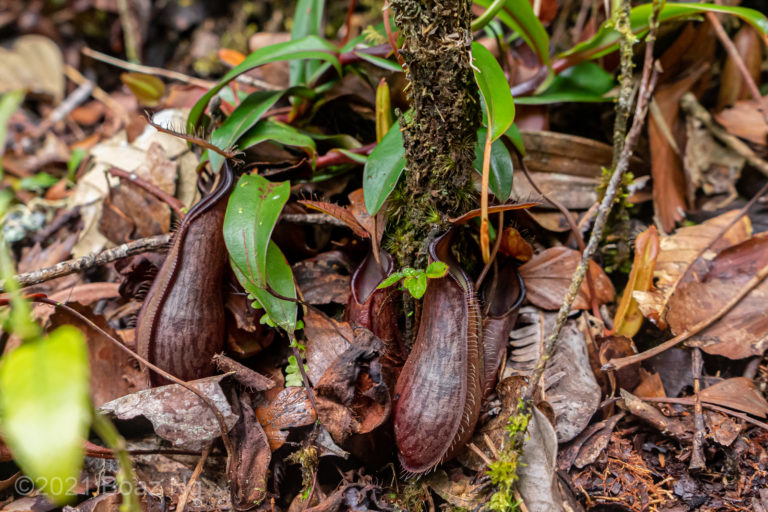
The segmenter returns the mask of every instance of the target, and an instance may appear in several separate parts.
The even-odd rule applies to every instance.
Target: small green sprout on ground
[[[416,299],[421,299],[426,291],[427,283],[427,279],[434,279],[444,277],[449,269],[444,262],[435,261],[424,270],[407,267],[388,276],[383,282],[378,285],[378,289],[386,288],[395,284],[402,280],[403,288],[407,290]]]
[[[519,510],[519,504],[514,495],[514,485],[518,479],[518,468],[519,460],[523,452],[523,446],[531,414],[526,411],[522,399],[518,404],[516,412],[510,416],[506,429],[508,433],[508,439],[500,449],[498,459],[489,465],[488,475],[497,489],[490,499],[488,506],[488,510],[496,512],[514,512]]]

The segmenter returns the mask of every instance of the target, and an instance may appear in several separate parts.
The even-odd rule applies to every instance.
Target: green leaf
[[[258,122],[261,118],[282,96],[285,92],[281,91],[261,91],[250,94],[213,133],[211,137],[211,143],[222,150],[227,150],[234,146],[243,135]],[[209,152],[209,160],[214,171],[217,171],[223,162],[224,157],[214,152]]]
[[[403,278],[404,274],[400,272],[395,272],[384,279],[377,287],[377,289],[382,289],[386,288],[395,284]]]
[[[31,176],[20,179],[19,185],[21,189],[30,191],[41,192],[55,184],[60,180],[44,171],[41,171]]]
[[[369,156],[364,169],[363,189],[366,209],[372,216],[376,214],[396,185],[405,166],[405,153],[399,121],[394,123],[387,133]]]
[[[508,83],[501,67],[489,50],[480,44],[473,41],[472,46],[473,67],[474,75],[487,109],[488,126],[491,131],[491,139],[495,140],[505,133],[514,120],[515,111],[514,103]]]
[[[421,299],[426,291],[427,283],[427,277],[425,273],[420,273],[415,276],[407,277],[403,280],[403,284],[412,296],[417,299]]]
[[[322,22],[324,11],[324,0],[298,0],[294,15],[293,24],[291,28],[291,40],[297,40],[307,36],[321,36]],[[290,85],[298,85],[307,83],[307,77],[311,76],[321,63],[317,60],[311,58],[306,60],[295,60],[290,63],[289,74],[289,81]]]
[[[236,267],[258,288],[265,289],[267,285],[267,252],[273,229],[290,193],[290,182],[274,183],[259,175],[243,175],[238,181],[229,199],[223,227],[225,242],[231,259]]]
[[[523,156],[526,154],[524,144],[521,133],[519,129],[514,122],[510,127],[505,134],[505,136],[514,146]]]
[[[82,148],[75,148],[72,152],[68,161],[67,162],[67,177],[69,181],[74,183],[77,171],[84,158],[88,157],[88,151]]]
[[[494,195],[503,203],[509,198],[512,190],[513,178],[513,163],[508,150],[502,140],[496,140],[492,143],[491,150],[489,186]],[[487,130],[481,127],[478,131],[478,140],[475,147],[475,153],[474,168],[478,173],[482,173],[482,168],[484,153],[484,146]]]
[[[270,241],[267,253],[266,270],[270,291],[264,288],[257,287],[250,278],[241,272],[236,266],[232,265],[235,274],[239,281],[246,291],[254,296],[260,307],[264,309],[271,319],[272,323],[292,334],[295,330],[297,317],[296,290],[291,268],[282,252],[274,242]],[[283,299],[274,295],[273,292],[292,300]]]
[[[9,119],[22,103],[25,95],[24,90],[16,90],[0,95],[0,154],[4,154],[5,150],[7,131],[7,127]],[[0,178],[3,174],[2,165],[0,162]]]
[[[121,82],[126,85],[142,106],[152,107],[157,106],[162,98],[165,94],[165,86],[162,80],[155,76],[136,72],[127,72],[120,75]]]
[[[391,60],[368,54],[361,51],[355,52],[355,54],[363,60],[375,65],[386,70],[394,72],[402,72],[403,70],[399,63],[395,61]]]
[[[531,4],[526,0],[506,0],[501,10],[497,12],[497,17],[510,28],[521,35],[526,44],[534,51],[541,63],[547,66],[551,66],[551,60],[549,54],[549,37],[544,27],[534,13]],[[474,0],[474,3],[487,9],[495,2],[492,0]],[[473,22],[473,31],[476,29]]]
[[[267,119],[259,122],[252,128],[242,135],[239,142],[240,146],[243,150],[265,141],[271,141],[290,146],[300,147],[306,151],[309,155],[314,155],[316,147],[314,140],[309,136],[300,132],[300,131],[292,126],[276,121]]]
[[[667,2],[662,7],[659,16],[660,23],[689,17],[708,12],[731,14],[740,18],[754,27],[764,36],[768,33],[768,17],[756,10],[743,7],[735,7],[703,3],[675,3]],[[557,56],[566,60],[565,67],[571,66],[583,61],[597,58],[617,50],[620,37],[611,20],[607,20],[600,27],[595,35],[590,39],[576,45],[567,51]],[[649,31],[649,19],[653,7],[650,2],[633,8],[630,15],[630,21],[631,31],[640,38]]]
[[[2,414],[0,425],[5,440],[22,470],[59,506],[72,497],[67,494],[70,484],[78,481],[84,454],[83,446],[88,434],[91,417],[89,386],[88,352],[84,337],[80,331],[71,326],[62,326],[46,337],[27,342],[5,356],[0,367],[0,410]]]
[[[434,279],[444,277],[448,271],[448,265],[440,261],[435,261],[429,264],[425,272],[426,277]]]
[[[353,161],[360,164],[364,164],[368,161],[368,156],[352,152],[345,149],[339,148],[335,148],[334,151],[337,151],[343,154],[349,158]]]
[[[253,52],[239,65],[232,69],[192,107],[188,120],[187,127],[189,132],[193,131],[197,125],[206,107],[212,98],[234,78],[252,69],[267,63],[279,61],[312,58],[324,60],[332,64],[341,76],[341,65],[336,53],[336,46],[314,35],[310,35],[300,39],[288,41],[267,46]]]
[[[564,102],[607,102],[613,100],[605,95],[618,84],[612,74],[607,72],[594,62],[584,62],[573,67],[567,69],[555,77],[550,85],[543,93],[532,96],[515,98],[516,103],[534,105]]]
[[[288,364],[285,370],[285,387],[303,387],[303,379],[295,356],[291,355],[288,359]],[[307,370],[307,366],[305,364],[305,371]]]

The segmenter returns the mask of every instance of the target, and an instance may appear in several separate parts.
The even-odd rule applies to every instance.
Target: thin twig
[[[80,258],[67,260],[46,268],[16,275],[14,278],[22,287],[40,283],[64,276],[110,263],[117,260],[145,252],[158,251],[168,247],[172,234],[163,234],[136,240],[101,252],[97,254],[84,256]],[[0,284],[0,292],[4,291]]]
[[[383,20],[388,41],[391,47],[392,51],[401,67],[405,70],[406,66],[403,56],[399,53],[395,34],[393,34],[390,19],[389,2],[386,0],[383,9]]]
[[[201,474],[205,463],[212,449],[213,443],[209,442],[205,448],[192,474],[185,487],[184,491],[179,498],[178,503],[176,508],[176,512],[184,512],[185,507],[194,486]]]
[[[729,38],[715,12],[706,12],[707,19],[713,27],[718,38],[737,67],[747,88],[749,89],[750,93],[758,105],[758,108],[768,121],[768,106],[760,93],[758,86],[753,79],[733,41]]]
[[[208,397],[193,386],[164,370],[158,367],[136,353],[103,329],[83,314],[63,303],[52,300],[44,296],[38,295],[25,297],[29,300],[59,308],[76,317],[85,323],[91,328],[98,332],[119,349],[138,361],[149,369],[160,375],[166,379],[186,389],[194,394],[201,399],[206,406],[211,410],[218,422],[223,443],[229,456],[227,461],[229,465],[233,451],[226,424],[222,414],[209,397]]]
[[[166,69],[143,65],[124,61],[92,49],[88,47],[82,47],[81,52],[85,55],[105,63],[127,70],[166,78],[206,89],[209,89],[216,85],[216,82],[189,76],[182,73]],[[234,79],[242,83],[267,90],[280,90],[281,87],[250,77],[240,75]]]
[[[589,262],[597,251],[610,212],[621,185],[624,174],[628,169],[633,147],[639,136],[645,121],[651,94],[658,78],[658,71],[653,60],[653,50],[658,22],[659,3],[654,1],[654,9],[651,20],[651,29],[646,40],[646,51],[643,71],[634,118],[615,169],[606,189],[604,197],[600,204],[589,241],[575,272],[567,293],[558,312],[552,332],[544,342],[544,346],[533,372],[524,396],[524,403],[530,404],[538,389],[539,383],[547,362],[553,355],[557,341],[565,324],[573,302],[577,295],[587,270]]]
[[[136,25],[135,20],[131,15],[130,9],[128,4],[128,0],[117,0],[120,21],[123,33],[123,37],[125,46],[125,52],[127,57],[130,62],[138,63],[140,61],[139,56],[139,50],[135,35],[135,31]]]
[[[45,134],[50,128],[50,127],[64,119],[69,113],[91,96],[94,86],[94,81],[87,80],[79,84],[77,88],[48,115],[37,127],[34,131],[35,136],[39,137]]]
[[[743,420],[754,425],[762,428],[768,431],[768,424],[755,419],[745,414],[727,408],[704,402],[702,405],[705,408],[724,413]],[[648,402],[669,403],[689,406],[693,405],[693,401],[691,397],[676,398],[664,397],[646,397],[641,399]]]
[[[690,93],[687,93],[681,98],[680,105],[688,114],[693,116],[704,124],[714,136],[729,148],[744,158],[749,164],[757,169],[766,176],[768,176],[768,162],[760,158],[747,144],[737,137],[729,133],[715,122],[709,112],[699,104],[694,95]]]
[[[128,112],[120,103],[115,100],[105,91],[95,84],[94,84],[91,92],[91,96],[102,103],[115,113],[123,122],[127,122],[129,117]],[[90,81],[83,75],[75,68],[69,65],[65,65],[64,70],[66,76],[75,83],[80,85]]]
[[[351,25],[352,19],[356,5],[357,1],[355,0],[349,0],[348,7],[345,22],[345,28],[346,30],[341,42],[342,46],[346,45],[349,40],[351,36]]]
[[[134,173],[113,167],[108,170],[110,175],[125,179],[148,192],[166,204],[181,217],[185,216],[183,203],[173,196],[154,185],[139,177]]]
[[[304,366],[303,359],[298,349],[294,335],[291,333],[291,346],[293,354],[295,358],[302,377],[303,384],[316,416],[317,418],[318,410],[313,390]]]
[[[730,299],[713,315],[703,319],[687,330],[679,335],[652,348],[641,353],[626,357],[609,360],[606,364],[602,366],[602,371],[618,370],[632,364],[638,363],[661,353],[701,332],[718,321],[724,316],[755,288],[761,283],[768,274],[768,264],[759,269],[756,275],[752,276],[739,291],[737,294]]]
[[[700,381],[703,367],[701,351],[699,348],[694,348],[692,360],[692,371],[694,382],[694,422],[695,430],[692,447],[692,453],[689,465],[689,469],[694,470],[702,470],[706,468],[706,461],[703,450],[703,444],[706,436],[700,392]]]
[[[586,246],[582,235],[571,213],[563,204],[547,195],[537,184],[534,180],[528,168],[520,151],[515,148],[517,152],[518,160],[525,176],[532,188],[546,200],[563,214],[580,251],[584,253]],[[587,272],[585,276],[587,282],[592,310],[592,314],[597,318],[601,318],[593,277],[591,272]]]

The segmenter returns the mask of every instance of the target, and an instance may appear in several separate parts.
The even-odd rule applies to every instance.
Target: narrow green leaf
[[[332,64],[341,76],[341,65],[336,53],[336,46],[314,35],[310,35],[300,39],[288,41],[264,47],[252,53],[239,65],[232,69],[192,107],[187,124],[188,131],[192,132],[197,125],[205,109],[212,98],[232,80],[241,74],[264,64],[279,61],[311,58],[324,60]]]
[[[505,134],[505,136],[509,142],[511,142],[516,149],[517,149],[523,157],[526,153],[521,133],[519,129],[514,122],[510,127]]]
[[[394,72],[402,72],[403,70],[399,63],[395,61],[383,58],[365,53],[366,52],[359,51],[354,54],[362,59],[383,69]]]
[[[532,7],[528,0],[506,0],[502,9],[498,12],[497,16],[502,22],[521,36],[528,46],[532,49],[539,59],[542,64],[550,67],[551,61],[549,54],[549,37],[545,29],[538,18],[534,14]],[[474,0],[474,3],[488,9],[494,0]]]
[[[232,264],[233,271],[241,284],[247,292],[254,296],[259,305],[264,309],[273,323],[290,333],[294,331],[296,327],[297,310],[295,285],[291,268],[282,252],[274,242],[270,241],[267,252],[266,269],[270,291],[264,288],[256,286],[251,277],[241,272],[238,267]],[[288,300],[277,297],[273,292],[281,296],[292,300]]]
[[[7,130],[8,121],[12,115],[16,111],[23,101],[25,94],[23,90],[16,90],[0,95],[0,154],[4,154],[5,150]],[[3,174],[2,165],[0,162],[0,179]]]
[[[399,272],[395,272],[384,279],[377,287],[377,289],[383,289],[393,285],[399,281],[405,276]]]
[[[21,189],[36,192],[41,192],[57,183],[59,179],[46,172],[42,171],[33,175],[20,179],[19,185]]]
[[[165,86],[162,80],[157,77],[147,74],[132,72],[127,72],[120,75],[121,80],[129,89],[136,98],[140,105],[151,107],[157,106],[162,98],[165,94]]]
[[[239,180],[230,197],[226,211],[223,230],[227,248],[233,263],[256,287],[265,289],[267,285],[267,252],[273,229],[290,193],[290,182],[274,183],[259,175],[244,175]]]
[[[489,187],[498,200],[503,203],[508,199],[511,193],[513,182],[513,175],[514,167],[509,152],[503,142],[500,139],[493,142],[491,148]],[[482,168],[484,153],[484,147],[487,130],[481,127],[478,131],[478,140],[475,146],[475,153],[474,168],[478,173],[482,173]]]
[[[689,17],[708,12],[731,14],[740,18],[751,25],[764,36],[768,33],[768,18],[760,12],[754,9],[702,3],[676,3],[666,2],[660,11],[659,18],[660,23]],[[594,59],[617,50],[620,37],[611,20],[607,20],[600,27],[595,35],[590,39],[576,45],[568,51],[562,53],[557,57],[565,59],[571,65],[590,59]],[[649,31],[649,19],[653,8],[651,2],[633,8],[630,15],[630,24],[632,32],[640,38]]]
[[[399,122],[395,122],[387,133],[369,156],[364,169],[363,189],[366,208],[370,215],[376,215],[396,185],[405,166],[405,152]]]
[[[491,139],[495,140],[505,133],[514,120],[515,111],[514,103],[508,83],[501,67],[489,50],[480,44],[473,41],[472,45],[473,69],[475,78],[486,105],[487,110],[488,126],[491,131]]]
[[[298,0],[294,15],[293,24],[291,28],[291,40],[297,40],[307,36],[321,36],[322,23],[324,11],[324,0]],[[319,60],[311,59],[305,60],[295,60],[290,62],[289,75],[289,81],[290,85],[302,85],[307,83],[307,77],[312,75],[320,64]]]
[[[435,261],[429,264],[425,272],[426,276],[431,279],[444,277],[448,271],[448,266],[443,262],[439,261]]]
[[[71,498],[68,482],[78,482],[84,454],[83,448],[91,420],[91,407],[89,393],[88,351],[84,337],[80,331],[71,326],[62,326],[46,337],[27,342],[5,356],[0,367],[0,410],[2,414],[0,429],[19,466],[56,504],[62,505]]]
[[[211,143],[222,150],[227,150],[234,146],[243,135],[259,121],[262,117],[283,95],[285,91],[260,91],[251,94],[242,102],[211,136]],[[224,157],[214,152],[209,152],[209,160],[214,171],[217,171],[223,162]]]
[[[515,99],[516,103],[534,105],[567,102],[607,102],[613,100],[605,95],[618,84],[612,75],[593,62],[588,61],[567,69],[555,77],[549,87],[541,93],[533,96],[519,97]]]
[[[265,141],[271,141],[290,146],[299,147],[303,149],[310,155],[314,155],[316,147],[314,140],[309,136],[302,133],[297,129],[289,125],[277,121],[267,120],[262,120],[240,137],[239,146],[243,150]]]

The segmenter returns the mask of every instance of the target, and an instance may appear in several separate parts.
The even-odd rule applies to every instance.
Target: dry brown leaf
[[[89,352],[91,395],[95,407],[99,407],[103,404],[110,401],[147,388],[147,382],[140,369],[136,360],[117,347],[101,333],[76,317],[61,309],[57,308],[50,317],[50,327],[55,328],[62,325],[73,325],[83,332],[86,338]],[[103,316],[94,314],[91,308],[77,304],[68,305],[77,311],[114,337],[120,338]]]
[[[120,419],[131,419],[141,415],[151,422],[157,435],[171,442],[176,446],[181,446],[191,449],[198,449],[221,435],[220,425],[215,415],[200,398],[187,389],[177,384],[170,384],[127,395],[102,405],[99,410],[115,416]],[[227,427],[231,429],[238,420],[238,416],[234,414],[219,384],[223,375],[187,382],[212,401],[221,414]]]
[[[285,429],[309,425],[316,421],[316,416],[308,397],[306,391],[303,387],[289,387],[281,390],[275,399],[255,409],[255,413],[269,441],[269,448],[273,451],[281,447],[285,442],[289,434]]]
[[[389,416],[391,407],[389,390],[383,379],[379,357],[384,349],[384,344],[369,331],[360,328],[355,331],[356,340],[326,371],[315,387],[317,411],[320,420],[337,444],[343,444],[352,434],[367,434],[383,423]]]
[[[717,383],[700,391],[701,401],[707,403],[718,405],[764,418],[768,416],[768,404],[762,394],[756,387],[753,381],[745,377],[734,377]]]
[[[670,300],[667,318],[673,334],[678,335],[720,312],[726,304],[741,292],[761,269],[768,266],[768,232],[763,232],[741,243],[723,250],[700,272],[692,272],[687,282],[682,283]],[[768,280],[763,280],[716,322],[690,338],[689,344],[701,347],[705,352],[735,359],[745,358],[754,355],[761,356],[768,345],[768,318],[765,314],[765,305],[768,298]]]
[[[578,251],[562,246],[557,246],[545,250],[535,256],[518,269],[526,284],[527,299],[535,305],[547,310],[554,310],[559,309],[581,257]],[[595,288],[598,303],[602,304],[610,302],[615,298],[615,290],[612,283],[601,267],[594,262],[590,261],[589,269]],[[589,289],[585,279],[573,304],[574,309],[590,309]]]
[[[334,250],[325,252],[313,257],[299,262],[293,265],[294,277],[305,302],[312,304],[345,304],[349,301],[351,272],[352,263],[346,253]]]
[[[307,340],[306,347],[307,375],[313,383],[317,384],[327,369],[347,350],[354,340],[354,334],[348,322],[339,322],[311,308],[307,310],[303,320],[305,324],[304,332]]]
[[[715,119],[726,128],[729,133],[759,145],[764,146],[768,145],[768,123],[755,100],[742,100],[735,103],[734,106],[715,115]],[[762,104],[765,105],[768,100],[768,96],[762,98]]]
[[[688,92],[706,68],[700,67],[677,82],[660,86],[654,94],[654,100],[658,106],[659,116],[650,115],[648,129],[651,152],[654,208],[665,231],[670,233],[674,228],[676,223],[684,218],[687,193],[681,155],[675,149],[683,145],[678,142],[674,146],[668,135],[670,135],[676,140],[678,129],[679,102],[681,97]]]
[[[662,236],[660,243],[660,253],[657,258],[654,275],[656,282],[654,289],[648,292],[635,291],[633,294],[643,315],[658,325],[662,329],[666,328],[666,308],[671,295],[685,271],[693,262],[700,251],[714,240],[722,230],[738,216],[738,211],[733,210],[698,225],[679,228],[672,236]],[[749,218],[745,216],[729,229],[704,255],[705,259],[711,260],[719,250],[746,240],[752,234],[752,227]]]
[[[565,442],[574,438],[586,427],[600,402],[601,391],[596,381],[590,365],[584,334],[578,329],[576,320],[569,320],[564,327],[554,354],[543,373],[541,385],[543,397],[552,407],[555,415],[555,426],[558,442]],[[554,325],[555,314],[543,312],[532,307],[524,307],[519,312],[518,328],[510,333],[512,349],[501,380],[514,376],[529,376],[537,361],[545,340]]]
[[[762,61],[762,55],[763,45],[757,32],[749,24],[744,24],[733,38],[733,42],[741,58],[753,81],[760,84],[760,69]],[[728,54],[721,75],[720,85],[716,109],[720,110],[733,104],[738,100],[751,98],[750,92],[734,59]]]
[[[49,38],[38,35],[25,35],[17,39],[10,50],[0,48],[0,94],[20,89],[50,95],[56,104],[61,101],[65,92],[64,65],[62,54],[58,46]]]

